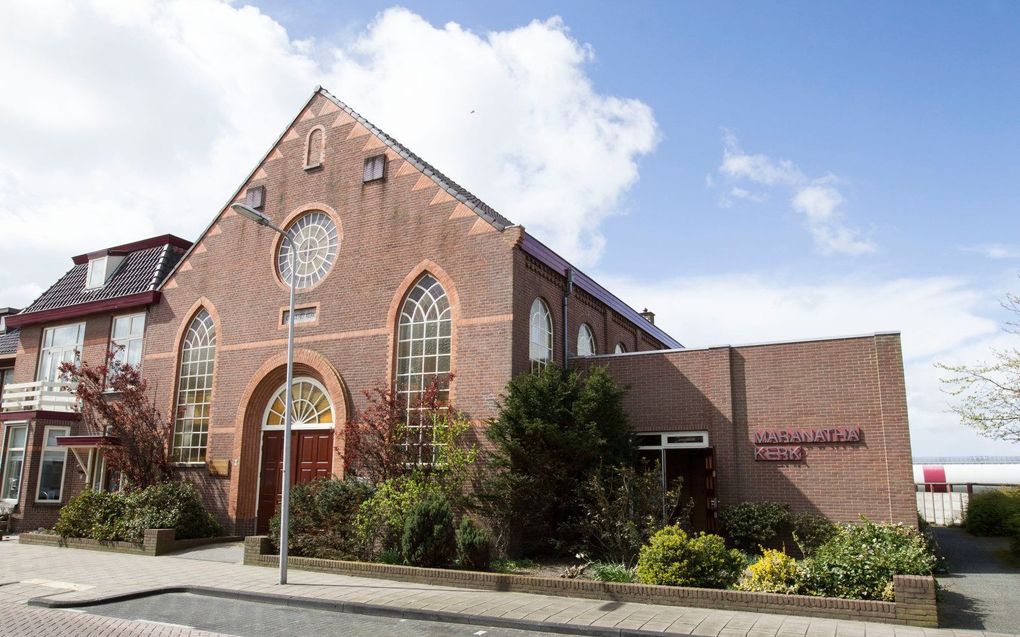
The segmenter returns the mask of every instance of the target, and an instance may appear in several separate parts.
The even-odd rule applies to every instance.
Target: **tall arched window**
[[[400,311],[397,338],[396,375],[396,390],[407,407],[407,425],[411,439],[408,443],[418,447],[419,461],[432,461],[431,429],[416,415],[420,414],[420,404],[425,390],[435,378],[439,384],[438,402],[445,405],[448,399],[448,377],[451,367],[452,324],[450,304],[444,288],[432,275],[426,274],[420,278],[408,293]]]
[[[173,438],[173,459],[182,463],[202,463],[205,459],[208,434],[216,343],[216,327],[207,310],[202,308],[192,320],[182,342]]]
[[[324,151],[324,130],[322,126],[316,126],[309,131],[306,141],[306,158],[304,169],[314,168],[321,165]]]
[[[537,297],[531,306],[529,328],[529,356],[533,372],[541,371],[552,359],[553,341],[553,328],[551,314],[545,302]]]
[[[588,324],[581,324],[578,331],[576,352],[578,356],[591,356],[596,354],[596,344],[593,332]]]

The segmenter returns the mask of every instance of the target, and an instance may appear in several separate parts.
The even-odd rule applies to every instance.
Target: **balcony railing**
[[[0,410],[5,413],[9,412],[32,411],[75,412],[77,408],[76,396],[72,393],[74,388],[73,384],[56,381],[34,381],[36,382],[12,384],[5,385],[3,393],[0,397]]]

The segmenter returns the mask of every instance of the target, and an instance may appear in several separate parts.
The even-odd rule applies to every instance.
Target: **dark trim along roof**
[[[645,332],[658,340],[670,349],[682,349],[683,345],[677,341],[663,330],[647,320],[641,314],[582,272],[578,270],[563,258],[534,237],[525,232],[520,245],[521,249],[562,275],[566,276],[568,270],[573,270],[574,284],[601,301]]]
[[[160,297],[158,287],[171,270],[180,260],[191,243],[174,235],[164,235],[73,257],[74,266],[28,307],[18,314],[5,317],[6,325],[10,328],[62,320],[94,313],[127,309],[157,302]],[[102,256],[114,254],[124,257],[117,269],[102,287],[86,290],[89,256]]]

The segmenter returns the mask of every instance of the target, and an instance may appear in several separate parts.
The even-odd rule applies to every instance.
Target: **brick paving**
[[[488,618],[518,618],[575,625],[623,628],[709,637],[1000,637],[1006,634],[964,630],[926,629],[875,623],[681,607],[675,607],[463,589],[292,570],[288,586],[276,585],[276,573],[273,569],[168,556],[158,558],[83,550],[20,545],[10,540],[0,544],[0,635],[208,635],[177,627],[87,616],[76,613],[23,606],[25,600],[43,595],[56,600],[80,601],[168,586],[204,586],[246,592],[373,604],[394,608],[451,612]],[[74,622],[99,622],[75,628]],[[9,625],[26,627],[7,633]]]

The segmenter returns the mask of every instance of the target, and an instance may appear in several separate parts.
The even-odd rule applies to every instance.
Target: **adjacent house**
[[[848,521],[859,515],[916,524],[899,335],[891,334],[780,344],[688,350],[654,323],[652,312],[639,312],[325,90],[318,89],[192,245],[171,235],[76,257],[74,268],[27,309],[7,320],[21,331],[13,384],[4,391],[4,477],[20,528],[51,525],[57,505],[78,488],[108,486],[95,445],[101,432],[78,432],[73,408],[52,370],[77,352],[92,362],[126,338],[132,342],[124,350],[150,380],[156,405],[173,420],[173,452],[182,477],[198,485],[209,507],[236,535],[265,531],[281,492],[288,282],[293,275],[297,292],[292,481],[343,474],[342,433],[372,387],[392,386],[412,404],[433,377],[448,378],[445,397],[481,426],[495,414],[500,394],[511,377],[553,364],[564,366],[604,365],[630,388],[626,402],[642,454],[661,460],[667,477],[681,476],[697,503],[696,524],[713,529],[718,506],[743,500],[774,500]],[[266,214],[291,240],[233,213],[234,202],[242,202]],[[413,431],[427,443],[429,431]]]
[[[8,333],[0,339],[0,348],[9,338],[19,354],[14,366],[5,372],[0,417],[3,429],[3,463],[0,467],[0,500],[14,506],[13,527],[23,529],[53,526],[60,506],[74,493],[86,487],[104,489],[117,482],[104,465],[100,447],[104,432],[86,431],[76,411],[74,398],[60,377],[59,364],[79,358],[100,364],[110,350],[123,362],[142,366],[145,326],[150,307],[160,299],[158,285],[191,244],[169,234],[73,257],[73,267],[26,309],[3,317]]]

